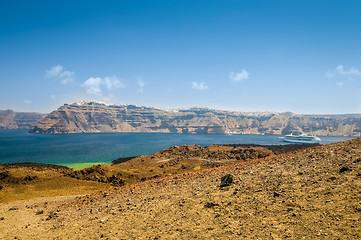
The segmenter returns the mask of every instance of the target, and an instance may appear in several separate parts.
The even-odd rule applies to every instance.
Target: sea
[[[30,162],[61,165],[70,167],[75,169],[79,169],[91,166],[95,164],[109,164],[114,160],[118,158],[137,156],[155,153],[161,150],[174,145],[182,145],[186,144],[191,145],[196,144],[204,146],[215,144],[248,144],[271,145],[282,145],[287,143],[281,141],[280,135],[263,135],[245,134],[223,135],[205,135],[183,134],[159,133],[89,133],[67,134],[36,134],[30,133],[26,130],[2,130],[0,133],[0,164],[9,163],[13,163]],[[321,137],[321,144],[325,144],[347,140],[352,138],[346,137],[335,137],[327,136]]]

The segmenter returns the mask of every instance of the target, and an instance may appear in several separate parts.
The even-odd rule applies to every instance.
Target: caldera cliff
[[[38,122],[30,131],[34,133],[73,133],[118,132],[150,132],[173,133],[206,134],[287,134],[293,132],[300,132],[318,135],[347,136],[361,136],[361,114],[329,115],[302,115],[290,113],[250,113],[234,112],[204,108],[192,108],[184,110],[170,111],[149,107],[130,105],[110,105],[92,101],[63,105]]]

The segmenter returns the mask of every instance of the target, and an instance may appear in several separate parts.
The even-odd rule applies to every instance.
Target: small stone
[[[44,211],[42,210],[40,210],[36,212],[36,215],[39,215],[44,213]]]
[[[331,182],[332,181],[336,180],[336,177],[333,176],[333,177],[328,178],[327,181]]]
[[[349,171],[351,170],[347,167],[346,166],[342,167],[339,171],[341,173],[348,171]]]
[[[18,208],[16,207],[12,207],[8,210],[10,211],[14,210],[18,210]]]
[[[0,217],[0,220],[4,220],[4,217]]]
[[[204,206],[207,208],[211,208],[215,206],[218,206],[220,204],[216,204],[212,202],[207,202]]]
[[[233,183],[233,178],[231,174],[228,174],[226,175],[221,178],[221,182],[220,187],[224,187],[229,186]]]

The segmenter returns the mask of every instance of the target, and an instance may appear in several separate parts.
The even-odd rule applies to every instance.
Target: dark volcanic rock
[[[206,204],[204,206],[207,208],[212,208],[219,205],[220,204],[218,204],[211,202],[206,202]]]
[[[342,173],[347,171],[351,171],[349,170],[351,169],[346,166],[345,166],[341,168],[339,172]]]
[[[124,185],[124,182],[122,178],[120,173],[114,173],[110,166],[104,165],[95,165],[95,166],[81,170],[71,171],[66,175],[70,176],[70,177],[82,180],[87,180],[114,184],[112,185],[119,186]]]
[[[233,183],[233,179],[232,175],[228,174],[226,175],[221,178],[221,182],[220,187],[224,187],[229,186]]]

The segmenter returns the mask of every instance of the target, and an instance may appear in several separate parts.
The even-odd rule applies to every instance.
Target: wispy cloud
[[[48,78],[56,78],[60,80],[62,84],[67,84],[75,81],[75,73],[67,70],[61,65],[55,65],[57,66],[53,66],[51,69],[47,70],[45,76]]]
[[[143,77],[138,77],[137,81],[138,87],[139,85],[138,92],[143,92],[144,91],[145,83],[142,78]]]
[[[208,90],[208,87],[205,82],[202,82],[198,83],[194,81],[192,83],[192,89],[197,90]]]
[[[338,75],[356,76],[361,76],[361,71],[359,69],[352,67],[347,70],[343,65],[338,65],[335,69],[331,70],[329,70],[325,73],[325,77],[328,78],[332,78]]]
[[[109,89],[107,90],[111,91],[118,88],[125,88],[126,84],[115,76],[108,76],[103,79],[99,77],[92,77],[86,80],[81,86],[86,89],[87,93],[96,95],[101,96],[104,88]]]
[[[87,93],[97,95],[101,95],[102,92],[101,85],[103,82],[104,81],[100,78],[98,77],[94,78],[92,77],[88,79],[81,85],[81,86],[85,88]]]
[[[245,80],[247,80],[249,78],[249,74],[245,69],[241,69],[241,71],[239,72],[231,72],[229,75],[229,79],[233,82],[239,82]]]
[[[106,77],[104,79],[104,83],[109,91],[110,90],[111,90],[119,88],[125,88],[126,86],[126,85],[123,81],[119,80],[116,76],[112,75],[114,76]]]
[[[342,82],[336,82],[336,85],[339,87],[343,87],[344,83]]]
[[[335,76],[335,72],[334,72],[330,70],[329,70],[325,73],[325,77],[328,78],[333,78]]]
[[[361,74],[360,70],[359,70],[356,68],[352,67],[348,70],[345,70],[343,65],[338,65],[340,66],[336,66],[338,67],[336,68],[339,73],[339,74],[344,75],[354,75],[361,76]]]
[[[27,104],[32,104],[32,101],[31,101],[27,99],[23,101]]]
[[[55,65],[57,66],[53,66],[51,69],[47,70],[46,71],[46,77],[50,78],[59,76],[59,75],[63,70],[63,66],[59,65]]]

